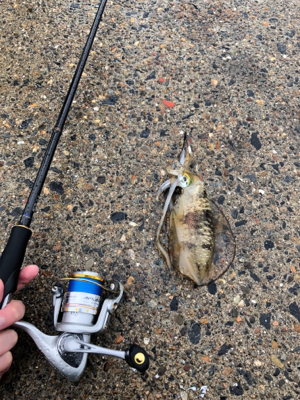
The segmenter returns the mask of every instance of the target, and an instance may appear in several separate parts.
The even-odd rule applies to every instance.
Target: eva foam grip
[[[31,230],[25,227],[21,226],[16,226],[12,228],[11,233],[9,239],[0,259],[0,278],[4,284],[4,294],[0,304],[0,308],[2,308],[2,303],[8,294],[15,292],[17,288],[18,279],[20,270],[23,262],[28,242],[31,236]]]

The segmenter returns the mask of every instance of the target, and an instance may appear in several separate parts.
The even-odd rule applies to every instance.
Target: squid
[[[234,260],[235,252],[235,240],[229,224],[225,216],[215,203],[210,200],[204,184],[200,177],[190,170],[191,156],[191,139],[186,135],[184,139],[184,144],[178,160],[174,162],[173,166],[167,170],[169,179],[161,185],[156,196],[167,193],[162,215],[156,234],[156,244],[169,269],[173,267],[185,276],[189,278],[197,285],[206,285],[219,278],[229,267]],[[160,241],[161,230],[168,215],[169,223],[169,250],[165,248]]]

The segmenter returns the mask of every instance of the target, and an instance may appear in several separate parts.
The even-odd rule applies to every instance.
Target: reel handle
[[[143,374],[149,367],[149,356],[145,350],[141,347],[133,343],[126,351],[115,350],[91,344],[79,339],[74,334],[65,332],[61,335],[61,339],[59,341],[59,353],[85,353],[85,354],[89,353],[105,355],[111,356],[123,359],[127,362],[130,367],[135,369]]]
[[[10,236],[5,248],[0,259],[0,278],[4,284],[4,291],[3,298],[0,303],[0,308],[3,308],[10,300],[10,295],[16,291],[20,269],[21,269],[25,254],[27,245],[32,233],[30,229],[21,225],[17,225],[12,228]]]

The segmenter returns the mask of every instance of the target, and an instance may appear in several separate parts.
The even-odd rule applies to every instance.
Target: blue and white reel
[[[52,288],[54,312],[53,322],[56,330],[63,333],[55,336],[46,335],[30,323],[23,321],[17,322],[14,326],[25,330],[32,338],[54,368],[72,381],[78,380],[84,371],[86,365],[88,353],[93,353],[117,357],[123,359],[133,368],[143,373],[149,368],[149,357],[145,350],[134,344],[124,351],[110,349],[90,344],[91,334],[103,331],[107,324],[109,315],[116,309],[123,295],[123,285],[117,282],[111,282],[108,288],[98,273],[87,271],[79,271],[69,277],[61,280],[69,280],[68,288],[65,293],[62,287],[56,286]],[[104,291],[109,292],[109,296],[105,295]]]
[[[87,325],[92,325],[99,310],[104,282],[104,279],[101,278],[98,273],[86,271],[80,271],[70,276],[69,284],[67,291],[64,295],[63,301],[61,309],[63,313],[62,321],[65,323],[79,323]]]

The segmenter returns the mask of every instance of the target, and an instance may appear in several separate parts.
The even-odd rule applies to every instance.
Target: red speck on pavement
[[[163,102],[165,106],[169,108],[173,108],[175,106],[175,102],[174,104],[173,102],[162,99]]]

